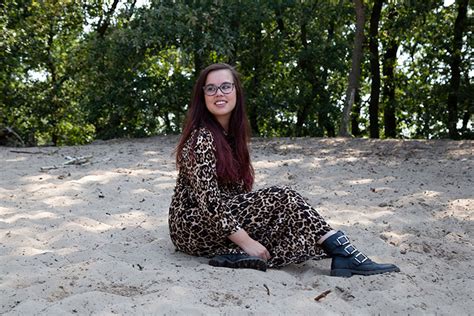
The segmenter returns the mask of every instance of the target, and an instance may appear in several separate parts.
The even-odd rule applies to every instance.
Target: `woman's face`
[[[224,129],[227,129],[232,112],[235,108],[237,99],[233,76],[230,70],[224,69],[211,71],[207,76],[204,90],[204,94],[206,106],[210,113],[213,114],[217,121],[221,124]],[[213,93],[215,90],[215,95],[207,95]],[[216,92],[216,87],[220,87]]]

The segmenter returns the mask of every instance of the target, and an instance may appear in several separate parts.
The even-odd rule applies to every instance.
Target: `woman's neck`
[[[225,133],[227,134],[229,130],[229,119],[221,118],[217,118],[217,121],[220,125]]]

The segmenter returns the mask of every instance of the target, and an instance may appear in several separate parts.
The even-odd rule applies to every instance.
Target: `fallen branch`
[[[63,164],[58,166],[56,165],[41,167],[41,171],[56,169],[72,165],[83,165],[90,162],[90,159],[94,156],[90,155],[89,156],[73,157],[68,156],[64,157],[69,160],[63,163]]]
[[[90,159],[94,156],[90,155],[89,156],[73,157],[66,156],[65,158],[69,160],[62,165],[81,165],[90,162]]]
[[[314,298],[315,301],[319,301],[324,298],[330,293],[331,293],[331,290],[327,290],[323,292]]]
[[[14,153],[31,154],[44,154],[49,155],[50,153],[39,151],[34,151],[18,150],[10,150],[10,152]]]

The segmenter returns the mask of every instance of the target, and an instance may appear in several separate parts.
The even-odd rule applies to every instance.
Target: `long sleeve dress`
[[[317,243],[321,237],[332,229],[315,209],[310,206],[299,193],[287,187],[271,187],[250,192],[246,192],[242,183],[223,184],[218,181],[214,140],[211,131],[203,127],[193,131],[182,151],[176,185],[169,211],[169,226],[171,239],[178,250],[193,255],[210,257],[218,254],[235,253],[245,253],[227,237],[243,228],[250,237],[258,241],[267,248],[272,257],[268,262],[268,267],[278,267],[293,263],[298,263],[311,259],[320,259],[327,256]]]

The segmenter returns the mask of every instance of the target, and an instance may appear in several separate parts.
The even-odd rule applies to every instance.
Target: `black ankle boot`
[[[396,266],[392,264],[379,264],[371,260],[351,244],[347,236],[341,231],[339,231],[326,239],[321,246],[332,259],[331,268],[331,276],[350,277],[354,274],[363,275],[371,275],[389,272],[400,272],[400,269]]]

